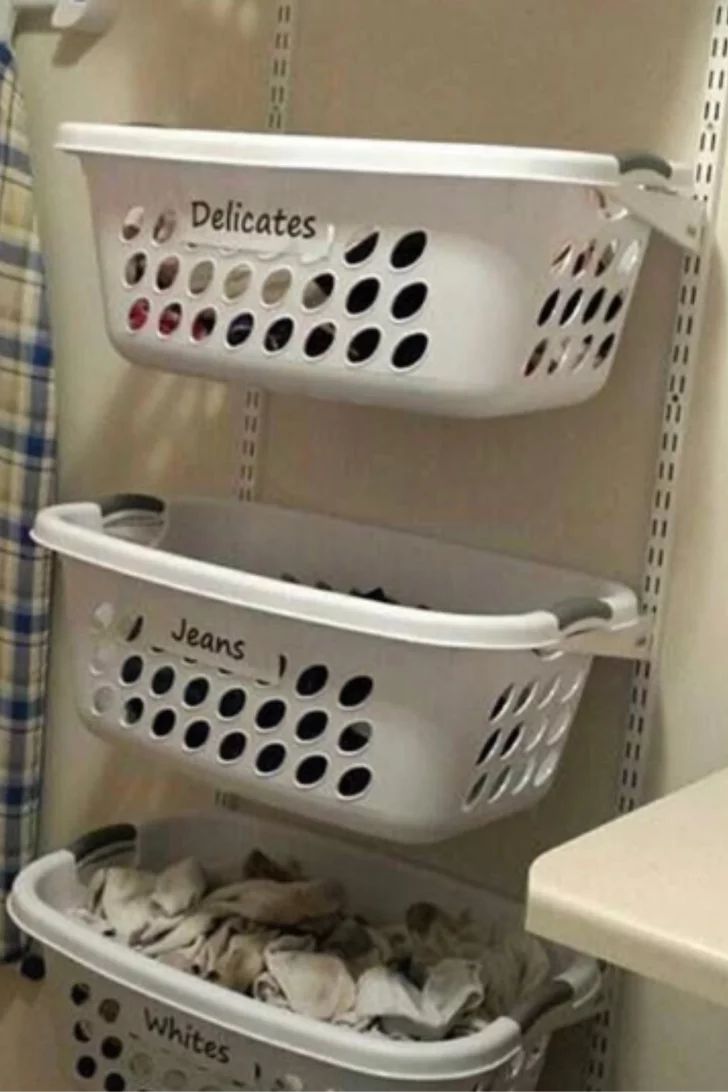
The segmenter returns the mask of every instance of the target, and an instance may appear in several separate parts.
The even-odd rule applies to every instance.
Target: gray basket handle
[[[132,824],[116,824],[97,829],[79,837],[67,848],[78,864],[82,864],[85,860],[101,851],[120,845],[133,845],[137,839],[137,828]]]
[[[133,512],[152,513],[156,515],[162,515],[166,507],[162,500],[151,495],[139,494],[126,494],[120,493],[101,499],[99,505],[103,519],[109,519],[124,512]]]
[[[627,151],[616,156],[619,166],[620,174],[624,175],[632,173],[645,171],[657,174],[669,181],[673,177],[673,170],[671,164],[662,157],[646,151]]]
[[[557,602],[550,608],[550,612],[555,616],[559,630],[565,635],[576,632],[585,632],[595,628],[601,628],[613,619],[614,612],[610,604],[606,601],[597,597],[574,597]]]
[[[557,978],[545,984],[527,998],[515,1005],[508,1015],[519,1027],[523,1036],[530,1032],[538,1022],[554,1010],[574,1001],[575,995],[575,988],[567,981]]]

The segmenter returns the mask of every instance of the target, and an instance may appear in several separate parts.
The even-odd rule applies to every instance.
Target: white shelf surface
[[[539,857],[530,868],[527,925],[532,932],[606,960],[632,972],[728,1006],[728,769],[604,826]]]

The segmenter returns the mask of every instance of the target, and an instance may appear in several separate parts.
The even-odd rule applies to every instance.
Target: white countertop
[[[595,830],[538,858],[530,870],[527,925],[532,932],[601,958],[640,975],[660,981],[718,1003],[728,1005],[728,769]]]

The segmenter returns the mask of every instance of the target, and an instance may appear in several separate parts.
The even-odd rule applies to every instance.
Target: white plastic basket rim
[[[635,594],[623,585],[591,578],[594,594],[592,598],[544,605],[543,609],[512,615],[461,614],[383,603],[264,576],[168,552],[160,548],[116,537],[105,527],[102,505],[90,501],[49,507],[38,514],[32,536],[37,543],[69,558],[180,592],[308,623],[414,644],[453,649],[488,650],[533,650],[567,648],[572,634],[583,642],[585,633],[598,632],[603,647],[605,638],[615,637],[615,654],[620,656],[623,633],[641,630],[642,622]],[[159,505],[158,523],[160,530],[169,504],[179,507],[192,504],[199,509],[230,506],[217,500],[178,500],[166,503],[152,498],[117,498],[110,503],[133,508],[135,501]],[[410,534],[359,525],[361,533],[437,549],[442,543]],[[447,545],[449,556],[470,560],[488,552]],[[291,541],[295,541],[295,525],[303,514],[274,508],[281,518],[291,521]],[[305,515],[332,530],[345,522],[328,517]],[[246,505],[245,511],[271,510],[269,506]],[[545,573],[564,574],[564,570],[535,566]]]
[[[44,893],[63,890],[63,877],[76,877],[78,863],[72,849],[61,849],[37,860],[23,870],[15,881],[8,903],[10,915],[21,930],[62,955],[127,988],[142,993],[154,1001],[184,1009],[190,1015],[287,1051],[293,1050],[331,1065],[341,1065],[344,1057],[348,1068],[384,1079],[456,1080],[477,1076],[510,1060],[520,1049],[524,1034],[515,1019],[502,1015],[482,1031],[462,1038],[434,1043],[396,1041],[329,1024],[265,1004],[156,961],[95,933],[54,905]],[[573,999],[560,1007],[562,1027],[579,1019],[600,996],[601,979],[594,960],[557,948],[568,963],[551,982],[568,984]],[[381,854],[356,848],[365,868],[382,860]],[[192,816],[144,823],[148,830],[196,818]],[[403,885],[410,874],[429,871],[402,861],[400,866]],[[218,816],[215,822],[242,826],[241,816]],[[281,833],[284,826],[265,820],[260,826]],[[306,838],[324,845],[334,840],[306,833]],[[466,892],[472,886],[440,875]],[[543,1012],[549,1027],[554,1026],[555,1012]],[[497,899],[505,907],[516,908],[505,899]],[[540,1030],[537,1023],[531,1030],[536,1034]]]
[[[206,164],[365,174],[404,175],[470,179],[548,182],[614,187],[624,185],[625,175],[617,155],[512,146],[251,133],[157,128],[140,126],[65,122],[58,128],[57,148],[80,155],[118,156],[193,164]],[[693,187],[692,169],[685,164],[670,163],[669,189],[688,193]],[[631,181],[639,181],[638,171]]]

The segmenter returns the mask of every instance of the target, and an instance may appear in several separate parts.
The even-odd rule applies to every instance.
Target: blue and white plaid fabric
[[[51,501],[55,466],[55,422],[52,356],[42,260],[37,232],[24,106],[18,87],[14,58],[9,48],[0,42],[0,959],[11,960],[20,954],[20,936],[6,915],[6,898],[16,873],[34,855],[39,811],[49,617],[50,563],[48,556],[32,543],[29,534],[37,510]]]

